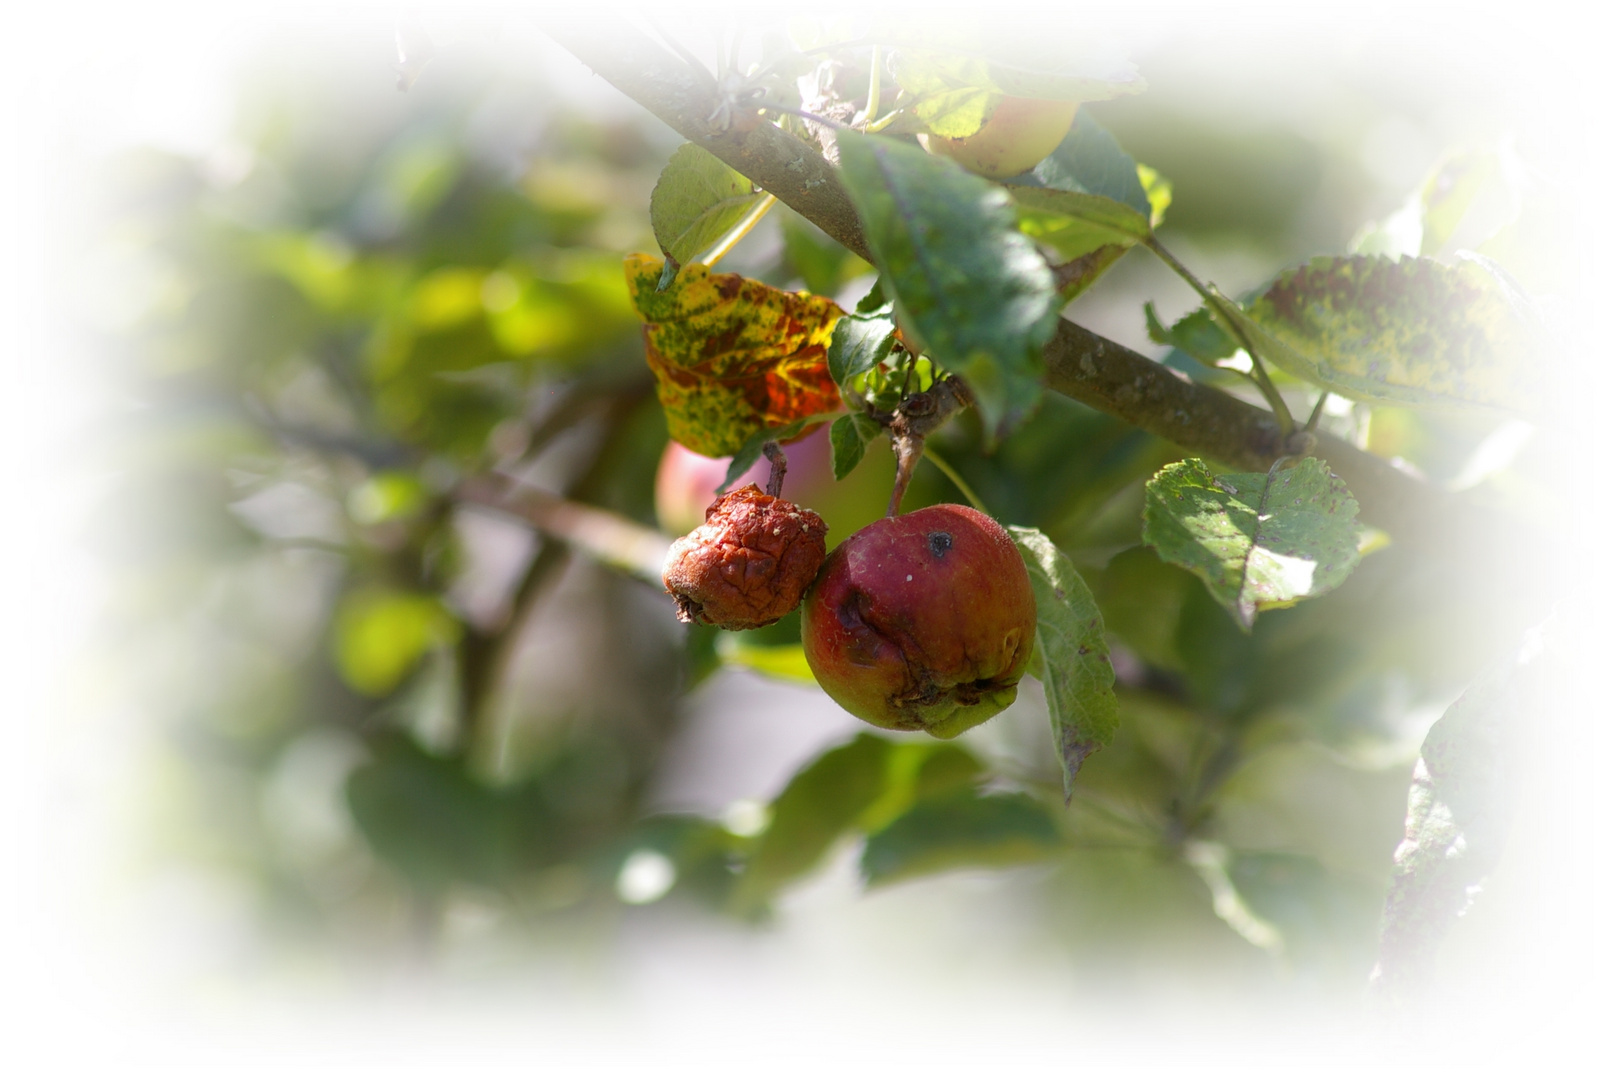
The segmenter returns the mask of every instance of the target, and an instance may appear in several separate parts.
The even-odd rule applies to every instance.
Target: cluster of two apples
[[[826,527],[815,511],[766,493],[751,482],[714,500],[703,523],[672,545],[665,566],[664,583],[677,602],[679,618],[739,631],[769,625],[801,606],[801,636],[806,658],[821,688],[847,711],[876,726],[952,738],[1010,706],[1030,656],[1036,632],[1036,603],[1020,553],[1006,531],[987,515],[958,504],[942,504],[875,521],[852,535],[825,556]]]

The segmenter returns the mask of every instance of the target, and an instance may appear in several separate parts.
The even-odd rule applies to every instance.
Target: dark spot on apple
[[[943,557],[952,546],[953,538],[950,533],[942,531],[928,533],[927,542],[932,554],[938,558]]]

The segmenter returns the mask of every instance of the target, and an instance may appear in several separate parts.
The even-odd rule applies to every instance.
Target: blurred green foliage
[[[961,745],[863,734],[802,765],[755,830],[692,814],[650,813],[648,799],[689,708],[713,671],[796,644],[796,620],[747,636],[677,626],[663,595],[459,503],[459,482],[497,468],[653,527],[655,471],[667,439],[620,268],[627,250],[654,251],[647,196],[678,139],[648,116],[583,111],[541,85],[456,67],[401,96],[371,66],[313,62],[247,98],[235,143],[208,159],[134,152],[107,167],[95,256],[126,268],[144,302],[117,320],[86,323],[122,405],[99,450],[111,476],[99,535],[118,590],[107,646],[165,721],[172,846],[252,881],[267,917],[334,939],[365,922],[434,936],[450,896],[471,889],[526,925],[621,910],[632,853],[657,854],[675,875],[668,902],[753,921],[853,842],[870,886],[962,869],[1040,865],[1044,915],[1081,965],[1220,941],[1246,966],[1261,956],[1214,913],[1211,873],[1225,874],[1249,918],[1275,928],[1287,969],[1350,988],[1367,972],[1413,753],[1425,728],[1486,656],[1515,638],[1535,600],[1483,582],[1477,565],[1397,546],[1372,554],[1333,595],[1262,616],[1247,636],[1189,573],[1158,561],[1139,541],[1144,481],[1181,452],[1142,431],[1053,394],[989,454],[973,412],[951,422],[931,444],[1006,523],[1039,527],[1077,562],[1099,602],[1112,646],[1124,723],[1114,745],[1086,761],[1067,809],[1042,721],[1030,732],[1004,717]],[[1301,136],[1256,130],[1242,141],[1159,121],[1154,91],[1119,109],[1122,142],[1175,182],[1169,225],[1295,248],[1291,222],[1328,165]],[[775,284],[833,293],[865,284],[865,267],[782,206],[738,269]],[[1451,476],[1483,433],[1469,424],[1380,409],[1368,426],[1372,448]],[[813,505],[846,532],[882,513],[890,463],[877,452]],[[922,464],[903,509],[962,497],[939,469]],[[1221,853],[1194,869],[1192,842]]]

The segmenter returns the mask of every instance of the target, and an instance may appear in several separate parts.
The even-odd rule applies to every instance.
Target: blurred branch
[[[721,132],[708,123],[720,102],[716,86],[704,84],[686,64],[629,23],[605,15],[588,29],[563,18],[546,21],[545,30],[591,69],[677,131],[761,186],[857,255],[872,262],[855,210],[844,190],[837,169],[816,148],[752,114]],[[1064,319],[1043,354],[1048,387],[1212,460],[1251,471],[1266,470],[1289,450],[1272,414],[1185,376]],[[1327,434],[1317,434],[1312,453],[1324,458],[1360,502],[1362,519],[1414,544],[1442,552],[1514,532],[1526,544],[1531,530],[1498,513],[1483,510],[1394,468],[1390,463]]]
[[[565,499],[518,482],[508,483],[487,475],[468,480],[457,489],[456,498],[467,505],[488,509],[523,521],[541,533],[563,541],[608,566],[618,569],[663,588],[660,576],[671,540],[667,536],[618,514]]]

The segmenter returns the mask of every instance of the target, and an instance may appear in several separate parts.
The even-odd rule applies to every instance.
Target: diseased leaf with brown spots
[[[1297,375],[1357,400],[1398,403],[1421,408],[1525,412],[1535,408],[1540,395],[1538,371],[1530,354],[1534,341],[1512,301],[1490,274],[1469,265],[1449,265],[1429,258],[1320,257],[1283,274],[1241,313],[1226,301],[1220,301],[1232,318],[1241,315],[1264,358]]]
[[[714,274],[698,263],[683,267],[665,291],[655,291],[665,264],[660,257],[633,253],[624,262],[631,300],[643,319],[646,359],[655,376],[671,439],[702,455],[720,457],[735,455],[750,437],[765,428],[781,427],[808,416],[841,410],[839,390],[828,374],[827,349],[835,324],[845,313],[831,301],[806,293],[789,293],[735,274]]]

